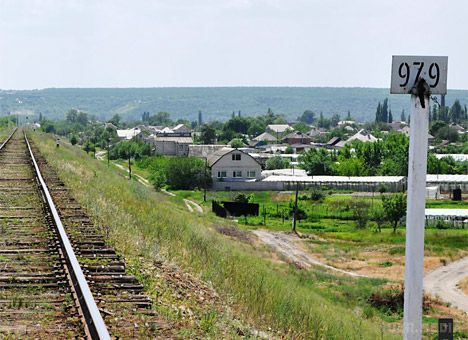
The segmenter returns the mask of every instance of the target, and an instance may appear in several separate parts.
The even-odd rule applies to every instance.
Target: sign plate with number
[[[395,94],[409,94],[417,79],[424,78],[430,88],[432,94],[446,94],[447,90],[447,73],[448,57],[444,56],[392,56],[392,67],[391,86],[390,93]]]

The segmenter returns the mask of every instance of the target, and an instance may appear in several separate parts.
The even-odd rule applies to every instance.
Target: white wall
[[[214,164],[211,171],[212,175],[213,181],[218,181],[218,172],[226,171],[226,179],[228,180],[233,178],[248,179],[254,179],[259,180],[261,177],[261,165],[250,156],[240,151],[234,151],[225,155]],[[242,177],[234,177],[233,174],[234,171],[242,171]],[[247,171],[255,171],[255,177],[247,177]],[[237,155],[235,154],[240,154],[241,160],[232,160],[232,155]]]

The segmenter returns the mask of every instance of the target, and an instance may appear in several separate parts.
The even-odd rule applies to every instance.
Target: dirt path
[[[184,202],[189,212],[195,212],[202,213],[204,212],[202,207],[197,203],[191,200],[187,199],[183,199]],[[151,183],[145,178],[137,174],[132,173],[132,177],[133,176],[142,184],[147,187],[152,187]],[[100,160],[104,160],[104,155],[106,155],[106,151],[100,151],[96,153],[96,158]],[[120,169],[128,173],[128,169],[120,164],[112,163],[113,164]],[[161,192],[168,195],[173,197],[176,196],[176,195],[162,188]]]
[[[424,288],[427,293],[438,297],[442,300],[450,303],[454,306],[468,313],[468,296],[457,286],[468,274],[468,256],[457,261],[451,263],[445,266],[440,267],[426,275],[424,279]]]
[[[201,206],[195,202],[187,199],[183,199],[184,202],[186,206],[190,213],[195,211],[199,213],[203,213],[203,210]]]
[[[367,276],[333,267],[322,262],[310,254],[301,247],[299,243],[301,240],[296,236],[280,232],[274,232],[263,230],[255,230],[251,231],[260,238],[263,242],[283,255],[290,261],[302,267],[309,268],[313,265],[320,266],[339,273],[355,277],[367,277]]]

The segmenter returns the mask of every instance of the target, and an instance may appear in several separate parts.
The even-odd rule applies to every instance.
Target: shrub
[[[319,189],[313,188],[315,189],[312,189],[310,197],[312,201],[321,201],[323,200],[325,196],[323,192]]]
[[[244,203],[249,203],[249,202],[251,199],[251,195],[247,195],[242,193],[239,194],[238,193],[234,199],[235,202]]]
[[[393,232],[395,233],[397,228],[400,221],[406,214],[406,196],[401,193],[397,193],[389,196],[382,196],[382,203],[385,215],[387,220],[393,223]]]
[[[266,162],[266,169],[269,170],[281,169],[288,168],[290,164],[288,160],[284,159],[280,156],[276,156],[269,158]]]
[[[369,220],[369,205],[367,202],[363,201],[354,201],[356,202],[351,202],[350,206],[351,208],[354,220],[355,220],[356,226],[359,229],[365,229]]]
[[[173,157],[168,160],[166,172],[167,183],[171,189],[180,190],[189,190],[197,188],[202,188],[207,185],[209,180],[208,173],[205,169],[205,162],[198,158],[194,157]]]

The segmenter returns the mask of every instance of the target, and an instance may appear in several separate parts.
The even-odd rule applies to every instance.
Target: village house
[[[256,147],[268,144],[269,143],[273,143],[277,141],[277,138],[269,133],[268,132],[264,132],[251,140],[249,144],[249,146],[254,147]]]
[[[305,144],[310,145],[312,138],[306,134],[304,134],[300,132],[295,131],[291,133],[290,133],[283,138],[283,142],[284,142],[290,145],[299,144]]]
[[[156,155],[189,156],[189,145],[193,144],[193,140],[191,136],[177,136],[179,135],[168,133],[170,134],[164,134],[152,135],[148,138],[148,142],[153,146],[153,150]]]
[[[132,139],[141,133],[141,129],[140,129],[136,127],[135,128],[127,129],[118,129],[117,131],[117,135],[119,139],[124,140],[130,140]]]
[[[225,148],[217,151],[208,157],[207,161],[211,171],[211,175],[215,188],[217,182],[223,182],[256,181],[261,179],[261,173],[262,169],[259,162],[249,154],[237,149]]]
[[[341,148],[355,140],[358,140],[364,142],[375,142],[379,140],[379,139],[374,136],[366,130],[362,129],[357,132],[357,133],[350,137],[345,141],[342,140],[335,144],[336,149],[337,148]]]
[[[290,125],[286,124],[271,124],[266,126],[266,132],[267,132],[275,137],[276,137],[277,141],[279,141],[284,134],[290,132],[294,130]]]

